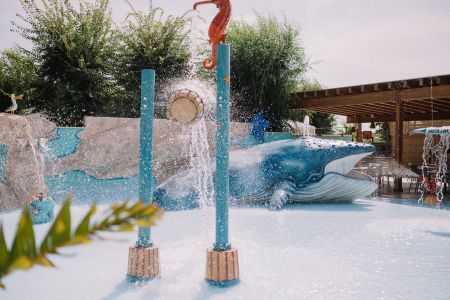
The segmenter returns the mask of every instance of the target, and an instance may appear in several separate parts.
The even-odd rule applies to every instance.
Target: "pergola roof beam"
[[[450,119],[450,112],[437,112],[433,113],[433,115],[429,112],[425,113],[404,113],[404,121],[416,121],[433,120],[431,119],[438,120],[446,120]],[[395,114],[390,115],[376,115],[372,118],[363,116],[358,116],[358,118],[351,116],[347,116],[347,123],[354,123],[361,122],[365,123],[374,121],[375,122],[391,122],[395,121]]]
[[[449,111],[450,110],[450,106],[445,104],[443,105],[440,103],[434,100],[433,99],[433,104],[431,100],[426,101],[422,100],[418,101],[411,102],[415,105],[424,107],[426,111],[431,111],[431,110],[433,106],[433,110],[437,110],[436,109],[440,110]]]

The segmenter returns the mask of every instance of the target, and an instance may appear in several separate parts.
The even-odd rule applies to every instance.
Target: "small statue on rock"
[[[16,100],[21,100],[23,98],[23,94],[18,96],[15,96],[15,94],[11,94],[10,99],[11,97],[12,105],[4,112],[8,112],[12,114],[15,114],[15,112],[18,108],[18,106]]]

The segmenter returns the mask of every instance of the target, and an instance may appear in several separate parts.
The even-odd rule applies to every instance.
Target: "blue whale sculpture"
[[[229,183],[230,187],[230,203],[235,205],[266,204],[272,209],[278,209],[288,202],[308,202],[349,201],[367,196],[376,190],[378,186],[367,176],[351,171],[357,162],[375,150],[373,146],[367,144],[311,138],[301,138],[292,140],[284,140],[258,145],[248,149],[231,150],[230,155]],[[156,188],[154,195],[154,201],[161,207],[167,210],[177,210],[190,209],[199,207],[199,194],[195,186],[195,173],[191,169],[173,176]],[[215,172],[215,164],[211,164],[211,170]]]

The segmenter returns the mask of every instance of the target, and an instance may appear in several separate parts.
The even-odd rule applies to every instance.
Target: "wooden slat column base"
[[[239,282],[239,268],[238,253],[237,249],[231,248],[233,249],[222,251],[216,251],[209,247],[207,250],[206,279],[208,282],[214,285],[222,287],[230,286]]]
[[[131,281],[135,281],[152,279],[160,275],[160,266],[159,251],[159,247],[155,246],[147,248],[139,248],[135,246],[130,246],[129,249],[128,268],[127,273],[128,277]]]

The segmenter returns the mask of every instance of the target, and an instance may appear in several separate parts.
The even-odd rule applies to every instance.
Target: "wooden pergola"
[[[450,75],[445,75],[360,85],[295,93],[291,95],[294,102],[294,109],[302,109],[331,114],[346,116],[348,123],[357,123],[358,141],[362,138],[361,130],[361,123],[374,122],[395,122],[395,132],[396,136],[392,154],[394,159],[400,163],[402,162],[403,142],[403,121],[441,120],[450,119]],[[401,191],[401,178],[397,178],[394,190]]]

